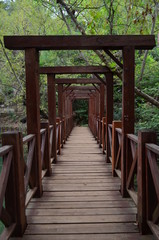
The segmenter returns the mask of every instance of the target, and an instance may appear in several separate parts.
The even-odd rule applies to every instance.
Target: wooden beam
[[[4,39],[5,47],[9,49],[18,50],[22,50],[28,48],[35,48],[39,50],[90,50],[105,49],[116,50],[121,49],[125,46],[134,46],[135,49],[152,49],[155,45],[155,36],[153,35],[99,35],[81,36],[77,35],[72,36],[68,36],[64,35],[66,36],[4,36]]]
[[[72,90],[85,91],[91,90],[95,90],[97,89],[93,86],[69,86],[71,87],[67,88],[67,90]],[[59,85],[60,85],[60,84],[59,83]]]
[[[40,97],[39,76],[38,72],[39,60],[39,54],[37,50],[35,49],[27,49],[25,52],[25,61],[26,83],[26,98],[27,120],[27,134],[34,134],[36,135],[35,150],[36,148],[35,154],[32,165],[31,178],[32,176],[33,183],[37,188],[36,196],[39,197],[42,195],[42,172],[41,155],[40,124]]]
[[[127,196],[126,185],[126,170],[127,166],[126,159],[126,135],[130,133],[134,133],[134,122],[135,118],[134,113],[134,97],[135,67],[135,49],[131,47],[124,47],[123,50],[123,76],[122,97],[122,138],[121,163],[121,193],[123,197]]]
[[[105,73],[109,71],[107,67],[105,66],[56,66],[54,67],[40,67],[39,70],[39,74],[49,74],[47,73],[52,74],[86,74],[101,73]]]
[[[106,162],[110,162],[109,157],[111,156],[111,152],[109,139],[108,128],[108,124],[112,124],[113,118],[113,74],[111,73],[107,73],[106,76],[106,83],[107,81],[106,90]]]
[[[54,159],[54,161],[55,163],[57,159],[56,142],[56,96],[55,79],[55,75],[53,74],[48,74],[47,76],[48,92],[48,116],[50,125],[53,125],[54,129],[53,130],[53,135],[52,148],[51,155]]]
[[[93,84],[91,83],[96,84],[100,84],[101,82],[101,81],[95,78],[56,78],[55,80],[56,84]]]
[[[90,96],[74,96],[73,99],[90,99]]]
[[[58,86],[58,118],[59,116],[61,120],[63,117],[63,86],[64,85],[60,84]]]

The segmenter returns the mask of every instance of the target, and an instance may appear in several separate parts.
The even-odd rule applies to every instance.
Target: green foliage
[[[77,125],[88,125],[88,101],[80,99],[76,100],[73,103],[73,107],[74,119]]]
[[[118,0],[114,1],[106,0],[76,0],[65,0],[64,2],[73,16],[78,25],[83,28],[87,35],[94,34],[148,34],[153,33],[157,36],[159,23],[158,10],[158,5],[152,0],[138,0],[130,1],[124,0],[122,1]],[[11,1],[0,1],[0,15],[1,19],[0,26],[0,39],[3,45],[3,35],[56,35],[81,34],[77,26],[71,18],[66,9],[55,0],[43,1],[45,0],[19,0]],[[9,51],[5,49],[8,59],[7,59],[2,45],[0,43],[0,104],[13,105],[25,103],[25,76],[24,51]],[[136,86],[149,95],[159,101],[159,83],[158,79],[159,73],[159,48],[157,47],[150,51],[149,50],[141,81],[141,75],[145,51],[136,51]],[[40,66],[46,66],[87,65],[87,61],[92,65],[99,65],[103,64],[98,56],[92,51],[44,51],[40,53]],[[157,129],[159,128],[158,113],[158,109],[136,96],[135,104],[136,108],[136,130],[140,127],[151,127]],[[114,119],[121,119],[122,87],[122,83],[116,78],[114,78]],[[46,77],[40,77],[40,95],[41,109],[47,113],[47,82]],[[83,123],[87,122],[86,114],[88,107],[82,104],[77,107],[76,115],[84,118]],[[105,58],[110,68],[119,71],[121,71],[111,58],[107,56]],[[122,62],[122,55],[120,51],[113,51],[113,54]],[[59,76],[62,77],[77,77],[70,75]],[[78,77],[88,77],[88,75],[83,74]]]

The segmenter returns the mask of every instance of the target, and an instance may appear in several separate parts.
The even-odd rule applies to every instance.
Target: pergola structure
[[[123,64],[119,64],[123,69],[122,101],[122,148],[121,152],[122,156],[122,169],[127,167],[125,163],[126,153],[126,134],[134,132],[134,95],[135,49],[152,49],[155,45],[155,37],[150,35],[144,36],[133,35],[121,36],[113,35],[111,36],[8,36],[4,37],[5,48],[16,50],[25,50],[26,82],[26,96],[27,118],[27,133],[36,133],[36,150],[37,148],[36,160],[38,168],[39,181],[37,184],[38,188],[37,195],[41,196],[42,192],[41,178],[40,143],[40,110],[39,106],[40,102],[39,79],[39,74],[47,74],[48,86],[48,101],[49,123],[55,126],[56,124],[56,115],[55,84],[58,83],[59,103],[58,109],[59,117],[63,117],[62,97],[63,95],[63,84],[70,84],[74,82],[82,83],[82,81],[100,85],[100,97],[101,101],[100,106],[100,120],[104,115],[104,96],[105,90],[104,86],[106,83],[106,126],[113,121],[113,75],[106,66],[66,67],[67,66],[59,67],[39,67],[39,51],[48,50],[99,50],[101,49],[105,51],[112,50],[122,50],[123,58]],[[103,82],[96,79],[68,79],[56,79],[56,74],[66,74],[66,73],[71,74],[80,73],[95,74],[104,73],[107,81]],[[95,113],[95,103],[98,99],[94,97],[89,97],[91,107],[88,109]],[[126,189],[125,184],[126,176],[124,175],[120,178],[122,179],[121,190],[123,197],[126,193]],[[108,137],[107,138],[107,161],[109,156]],[[81,96],[75,93],[74,97],[78,98]],[[68,99],[70,106],[71,104],[71,99]],[[121,172],[125,175],[125,170]],[[55,130],[53,134],[57,134]],[[82,95],[84,96],[86,99],[86,95]]]

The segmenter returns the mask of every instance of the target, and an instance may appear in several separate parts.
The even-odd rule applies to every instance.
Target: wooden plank
[[[42,74],[88,74],[99,73],[103,73],[108,71],[108,68],[104,66],[57,66],[55,67],[40,67],[39,69],[39,73]]]
[[[25,235],[23,236],[23,240],[53,240],[51,239],[58,240],[87,240],[120,240],[118,239],[127,240],[132,240],[136,239],[141,240],[150,240],[154,239],[152,235],[148,235],[144,236],[137,233],[112,233],[110,234],[86,234],[88,235],[82,234],[69,234],[65,235],[61,234],[48,235],[42,234],[44,235]],[[17,240],[20,238],[12,238],[12,240]]]
[[[56,78],[55,80],[56,84],[91,84],[89,83],[99,84],[101,83],[100,80],[99,80],[95,78]],[[41,72],[41,69],[40,70]]]
[[[82,179],[76,179],[72,180],[72,179],[63,180],[59,179],[59,180],[52,179],[52,180],[50,179],[46,180],[48,179],[44,179],[43,182],[43,183],[52,184],[52,183],[55,184],[73,184],[71,183],[78,184],[89,184],[104,183],[112,183],[110,182],[117,183],[115,182],[119,183],[119,179],[117,178],[113,179],[109,177],[110,178],[92,179],[86,179],[80,178]]]
[[[119,191],[120,189],[120,185],[116,186],[112,185],[114,184],[107,186],[80,186],[74,185],[73,187],[72,185],[70,186],[66,185],[60,186],[50,184],[48,185],[44,184],[43,187],[44,191],[67,191],[65,190],[70,191],[83,191],[81,190],[89,191],[96,190],[94,191],[107,190],[112,190]]]
[[[4,43],[6,48],[10,49],[21,50],[27,48],[36,48],[40,50],[67,50],[65,49],[73,50],[77,49],[78,50],[85,50],[108,49],[114,50],[118,49],[122,49],[125,46],[135,46],[136,49],[152,49],[155,45],[155,36],[153,35],[101,35],[78,36],[80,35],[74,36],[69,36],[63,35],[65,36],[4,36]]]
[[[44,177],[43,182],[43,198],[33,198],[29,204],[26,210],[28,225],[24,238],[29,239],[36,239],[36,236],[41,236],[46,239],[66,239],[99,239],[103,237],[106,239],[123,239],[128,240],[132,237],[135,239],[140,239],[136,222],[136,216],[137,210],[135,205],[131,199],[125,199],[121,197],[120,190],[120,178],[113,178],[111,174],[112,169],[111,164],[106,164],[104,157],[101,153],[101,149],[96,149],[98,153],[93,153],[92,149],[96,146],[96,141],[88,136],[91,134],[87,128],[80,128],[76,127],[73,131],[68,141],[61,152],[62,155],[58,156],[57,164],[52,164],[53,175],[50,178]],[[83,142],[90,142],[91,139],[91,144],[83,147]],[[73,144],[76,140],[77,149],[75,145],[70,147],[69,144]],[[78,141],[81,137],[83,140],[82,145]],[[85,150],[89,150],[89,153],[84,153]],[[94,144],[92,146],[92,139]]]
[[[119,215],[119,216],[128,214],[133,214],[135,215],[137,213],[136,208],[91,208],[85,209],[87,208],[77,209],[79,208],[73,209],[49,209],[49,211],[46,211],[46,209],[36,209],[36,207],[33,211],[33,209],[28,209],[27,211],[27,215],[42,216],[54,216],[52,217],[59,216],[81,216],[104,215]],[[43,221],[45,221],[44,219]]]
[[[100,201],[96,201],[96,203],[94,198],[92,201],[70,202],[53,202],[55,201],[47,202],[40,202],[40,199],[37,206],[37,201],[35,202],[32,201],[29,205],[27,209],[37,208],[40,209],[58,209],[62,209],[79,208],[77,209],[84,208],[115,208],[119,207],[122,208],[135,207],[134,203],[132,201],[122,200],[124,199],[120,200],[110,201],[111,200]]]
[[[111,233],[116,233],[114,232],[123,233],[133,233],[138,232],[137,226],[132,224],[133,223],[100,223],[96,224],[50,224],[38,224],[28,225],[25,234],[58,234],[56,233],[65,234],[76,234],[80,233],[85,234],[91,233],[92,234]]]
[[[40,199],[34,199],[31,201],[36,202],[46,202],[44,201],[50,202],[54,201],[55,202],[67,202],[65,201],[73,202],[77,201],[80,202],[85,201],[83,202],[88,201],[90,202],[95,201],[112,201],[121,200],[121,196],[112,196],[114,195],[110,196],[82,196],[83,197],[75,196],[72,197],[72,196],[55,197],[51,198],[47,197],[43,197]],[[85,193],[87,194],[87,190]]]
[[[76,191],[69,192],[71,191],[59,192],[44,192],[43,195],[45,197],[49,197],[62,196],[62,197],[66,196],[70,197],[72,196],[77,197],[77,196],[79,197],[86,196],[86,192],[84,190],[80,192]],[[96,196],[120,196],[121,198],[120,192],[116,191],[88,191],[87,193],[87,197],[90,196],[92,196],[92,198]],[[121,200],[123,200],[122,197]]]
[[[28,216],[27,219],[28,224],[66,224],[73,223],[71,224],[84,223],[118,223],[123,222],[127,223],[130,222],[134,222],[136,219],[135,213],[134,215],[126,215],[122,214],[124,215],[105,215],[79,216],[48,216],[44,215],[40,216]]]

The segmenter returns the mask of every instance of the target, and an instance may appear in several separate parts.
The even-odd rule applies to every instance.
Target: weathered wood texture
[[[49,49],[57,50],[64,50],[69,49],[67,50],[84,49],[90,50],[103,49],[110,49],[114,50],[117,49],[121,49],[125,46],[135,46],[136,49],[152,49],[155,45],[155,36],[153,35],[112,35],[114,36],[108,35],[102,35],[82,36],[76,35],[72,36],[73,35],[69,36],[4,36],[4,39],[5,47],[9,49],[14,49],[19,50],[29,48],[36,48],[40,50],[51,50]]]
[[[125,240],[136,239],[154,239],[150,236],[140,236],[137,225],[135,221],[137,209],[131,199],[123,199],[120,194],[120,182],[119,178],[113,178],[111,174],[112,169],[110,164],[106,164],[102,150],[98,148],[96,143],[88,128],[80,127],[75,127],[62,150],[56,165],[52,165],[53,171],[51,178],[45,177],[43,180],[44,193],[42,198],[32,199],[26,211],[27,215],[28,226],[22,239],[42,239],[51,240],[49,239],[60,240],[64,239],[67,240],[85,240],[114,240],[121,239]]]

